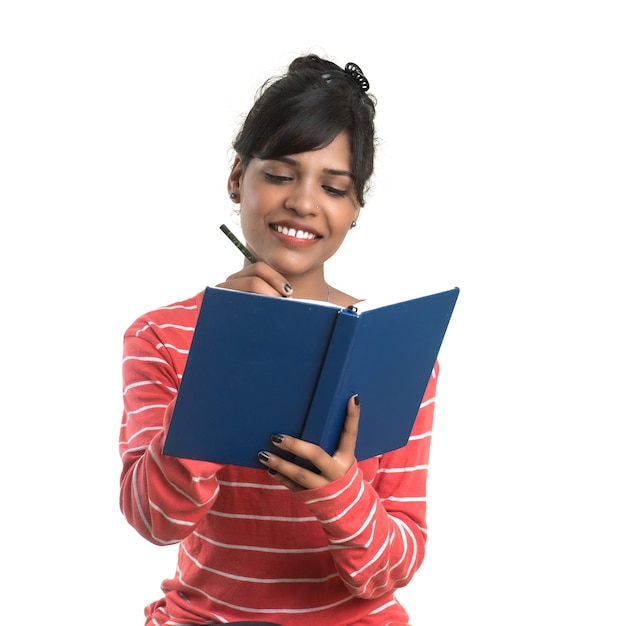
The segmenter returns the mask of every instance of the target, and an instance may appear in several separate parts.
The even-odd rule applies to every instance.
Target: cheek
[[[332,254],[336,252],[341,246],[345,240],[348,233],[348,231],[342,223],[339,229],[338,227],[333,229],[332,244]]]
[[[337,237],[345,238],[351,229],[351,223],[357,219],[357,211],[353,210],[346,210],[342,207],[331,215],[331,225],[333,233]]]
[[[240,223],[243,234],[250,244],[252,243],[256,233],[262,232],[268,211],[266,210],[267,204],[264,194],[254,191],[241,197],[240,212]]]
[[[263,188],[254,187],[254,188],[245,190],[241,195],[241,216],[246,215],[252,220],[262,218],[263,215],[268,212],[274,203],[270,191]]]

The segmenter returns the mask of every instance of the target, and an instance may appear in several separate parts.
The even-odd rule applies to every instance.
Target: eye
[[[323,188],[327,193],[333,196],[340,197],[346,197],[349,191],[345,190],[337,189],[333,187],[324,184]]]
[[[264,176],[266,180],[272,183],[278,184],[282,184],[288,182],[292,180],[289,176],[285,176],[273,174],[269,172],[265,172]]]

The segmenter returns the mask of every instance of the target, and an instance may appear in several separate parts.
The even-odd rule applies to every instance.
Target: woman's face
[[[318,270],[340,247],[353,221],[357,219],[360,209],[356,199],[350,167],[351,159],[348,137],[343,132],[325,147],[317,150],[266,160],[253,158],[243,170],[240,160],[236,159],[229,180],[229,191],[236,193],[240,203],[241,226],[247,245],[257,258],[267,263],[285,276],[301,276]]]

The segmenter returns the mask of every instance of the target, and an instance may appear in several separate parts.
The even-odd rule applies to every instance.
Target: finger
[[[249,271],[252,271],[282,295],[287,296],[292,295],[292,289],[285,277],[266,263],[264,262],[259,262],[248,267]]]
[[[272,435],[272,441],[277,447],[307,461],[321,472],[308,472],[301,475],[299,466],[291,463],[291,469],[278,469],[296,482],[307,488],[316,488],[342,477],[354,461],[354,456],[349,457],[345,454],[338,456],[329,454],[319,446],[296,438],[284,435]]]
[[[221,288],[234,290],[242,292],[246,292],[273,297],[282,297],[286,295],[281,291],[277,290],[264,280],[256,276],[247,277],[243,276],[241,277],[231,277],[222,283],[217,284],[216,286]]]
[[[258,460],[268,468],[275,479],[294,491],[299,491],[303,489],[311,489],[319,487],[327,483],[326,479],[316,473],[284,459],[277,455],[264,451],[258,452]]]
[[[268,471],[274,480],[289,489],[290,491],[295,492],[303,491],[304,487],[296,483],[284,475],[271,468]]]
[[[288,435],[278,434],[273,434],[271,438],[272,443],[280,449],[293,455],[294,456],[307,461],[323,473],[324,469],[333,458],[319,446]],[[288,474],[289,476],[293,477],[293,472],[296,473],[300,466],[293,463],[289,464],[293,466]],[[314,476],[318,476],[317,472],[309,472]]]
[[[217,287],[271,296],[289,297],[293,292],[292,288],[281,274],[263,262],[246,265],[242,270],[229,276],[224,282],[218,284]]]
[[[334,457],[347,459],[354,456],[357,441],[360,412],[360,402],[359,395],[356,394],[350,398],[347,407],[346,414],[342,432],[339,441]]]

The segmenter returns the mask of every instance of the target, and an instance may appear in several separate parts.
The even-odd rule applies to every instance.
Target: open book
[[[166,455],[260,468],[256,453],[264,449],[285,456],[270,444],[271,433],[284,433],[319,445],[332,454],[337,447],[349,398],[357,392],[360,398],[360,421],[355,458],[362,460],[406,445],[459,294],[457,288],[435,294],[371,308],[366,302],[345,308],[314,301],[270,297],[213,287],[206,288],[163,451]]]

